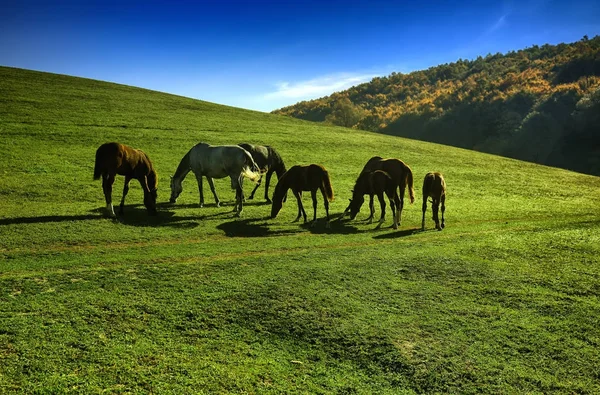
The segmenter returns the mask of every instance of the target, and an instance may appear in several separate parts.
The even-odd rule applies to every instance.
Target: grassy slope
[[[101,82],[0,67],[0,391],[114,393],[133,391],[188,392],[432,393],[599,392],[600,243],[599,178],[438,145],[320,125]],[[446,230],[420,232],[420,202],[405,207],[401,229],[375,231],[361,220],[311,228],[290,223],[296,213],[295,203],[289,200],[276,220],[266,219],[270,208],[260,200],[248,203],[241,220],[230,213],[234,197],[227,180],[216,180],[218,193],[227,206],[197,208],[198,194],[193,178],[186,179],[177,207],[162,206],[158,218],[148,218],[141,204],[141,189],[132,183],[125,219],[115,221],[101,217],[103,198],[99,181],[92,181],[94,149],[111,139],[144,149],[154,161],[160,177],[159,202],[168,201],[168,179],[187,150],[200,140],[216,144],[247,142],[271,144],[280,151],[287,164],[322,163],[330,172],[336,197],[331,211],[342,213],[355,177],[368,158],[374,155],[398,157],[410,164],[415,174],[417,197],[423,175],[431,169],[444,172],[449,186]],[[121,178],[115,185],[114,201],[120,200]]]

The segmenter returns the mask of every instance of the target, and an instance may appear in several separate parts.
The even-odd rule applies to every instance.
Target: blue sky
[[[480,55],[520,49],[537,44],[571,42],[600,34],[600,2],[582,0],[560,1],[529,0],[515,1],[429,2],[327,0],[315,1],[183,1],[71,0],[57,1],[4,0],[0,10],[0,65],[58,73],[121,83],[244,108],[268,111],[304,100],[320,97],[395,71],[404,73],[462,59],[473,59]]]

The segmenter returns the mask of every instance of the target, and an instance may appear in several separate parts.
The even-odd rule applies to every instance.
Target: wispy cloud
[[[508,15],[509,14],[504,14],[506,15],[502,15],[486,32],[486,36],[488,34],[490,34],[498,30],[503,27],[506,23],[506,19]]]
[[[275,84],[275,90],[264,94],[263,99],[268,100],[279,100],[283,99],[306,100],[316,98],[330,94],[370,80],[375,77],[383,74],[380,73],[338,73],[324,76],[308,80],[295,82],[282,81]]]

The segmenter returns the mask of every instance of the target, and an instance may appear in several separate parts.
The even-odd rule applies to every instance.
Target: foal
[[[396,185],[388,173],[381,170],[377,170],[372,172],[368,171],[362,172],[356,182],[353,192],[353,197],[350,201],[349,209],[350,213],[350,218],[354,219],[359,211],[364,201],[364,195],[367,194],[370,196],[370,214],[368,222],[371,223],[375,211],[373,201],[374,195],[377,195],[381,209],[381,216],[378,224],[375,229],[379,229],[385,220],[385,200],[383,196],[384,192],[388,198],[393,216],[393,228],[398,230],[398,224],[399,220],[398,216],[399,212],[396,210],[400,208],[400,199],[398,195]]]
[[[312,227],[316,222],[317,199],[315,194],[319,189],[323,195],[327,221],[326,228],[330,226],[329,211],[329,203],[334,197],[330,179],[327,170],[321,165],[312,164],[307,166],[303,166],[297,165],[292,167],[279,179],[273,195],[271,218],[275,218],[278,214],[282,207],[284,198],[288,189],[291,189],[297,200],[298,208],[298,214],[294,222],[298,221],[302,215],[306,224],[307,216],[302,203],[302,191],[310,191],[312,199],[314,213]]]
[[[435,222],[437,230],[441,231],[445,226],[444,214],[445,210],[446,186],[445,180],[441,173],[437,172],[430,172],[425,175],[423,186],[423,199],[422,210],[423,214],[422,219],[422,230],[425,230],[425,214],[427,207],[427,198],[430,197],[432,198],[431,204],[432,202],[433,219]],[[441,202],[441,212],[442,214],[441,225],[438,217],[438,208]]]

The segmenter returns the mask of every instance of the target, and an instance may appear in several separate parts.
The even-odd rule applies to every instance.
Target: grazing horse
[[[423,214],[422,219],[422,230],[425,230],[425,214],[427,207],[427,198],[430,197],[432,198],[431,204],[432,202],[433,219],[436,225],[436,229],[440,231],[445,227],[445,221],[444,217],[446,192],[446,184],[443,175],[438,172],[430,172],[425,175],[422,192],[423,194],[423,201],[422,210]],[[441,210],[442,216],[441,223],[440,225],[438,214],[438,208],[441,202]]]
[[[327,170],[321,165],[312,164],[307,166],[296,165],[290,168],[279,180],[274,192],[271,213],[271,218],[275,218],[281,209],[283,204],[283,199],[286,194],[288,189],[291,189],[297,200],[298,208],[298,214],[294,222],[298,221],[302,215],[306,224],[307,216],[302,203],[302,191],[311,191],[314,213],[312,227],[316,222],[317,200],[316,193],[318,188],[323,195],[327,221],[326,227],[329,227],[329,203],[334,197],[330,179]]]
[[[144,192],[144,204],[150,214],[154,215],[157,213],[156,206],[158,179],[157,174],[149,158],[143,151],[121,144],[114,142],[102,144],[96,151],[94,173],[94,181],[102,177],[102,184],[106,202],[106,208],[109,215],[114,217],[115,215],[112,203],[112,188],[116,174],[125,176],[125,180],[122,199],[120,205],[120,209],[119,213],[123,216],[125,198],[129,190],[129,183],[133,178],[138,180]]]
[[[400,200],[397,191],[397,187],[388,173],[381,170],[376,170],[372,172],[367,171],[361,173],[357,180],[353,190],[353,196],[350,202],[350,218],[354,219],[359,211],[364,201],[364,194],[370,194],[370,218],[369,223],[371,223],[374,213],[373,196],[377,194],[381,209],[381,216],[376,229],[379,229],[385,220],[385,209],[386,205],[383,195],[385,193],[389,200],[393,216],[393,228],[398,229],[398,218],[396,214],[396,208],[400,206]]]
[[[399,195],[400,203],[398,207],[396,207],[397,223],[399,226],[401,222],[401,214],[404,204],[405,189],[408,185],[410,203],[414,203],[413,173],[409,166],[399,159],[384,159],[378,156],[375,156],[370,159],[364,167],[361,173],[370,172],[377,170],[381,170],[387,173],[390,177],[396,188],[399,188]],[[349,212],[351,206],[348,206],[342,216]],[[372,208],[373,204],[373,196],[371,196],[370,205]],[[371,212],[368,220],[372,220],[373,212]]]
[[[254,182],[260,179],[260,170],[249,153],[241,147],[234,145],[214,146],[201,142],[192,148],[181,160],[175,173],[171,179],[171,193],[170,202],[175,203],[182,190],[182,183],[187,174],[192,170],[197,180],[200,198],[200,207],[204,206],[204,200],[202,182],[202,176],[206,177],[216,202],[216,207],[221,206],[213,182],[213,178],[223,178],[229,176],[231,180],[231,187],[236,190],[236,203],[233,210],[240,216],[243,209],[243,198],[242,183],[244,176]]]
[[[281,178],[286,171],[285,165],[279,153],[273,148],[269,146],[254,145],[246,143],[237,144],[249,152],[260,169],[261,173],[266,173],[266,180],[264,197],[267,202],[271,203],[268,192],[271,176],[276,172],[278,180]],[[261,184],[262,176],[247,199],[252,200],[256,191]]]

